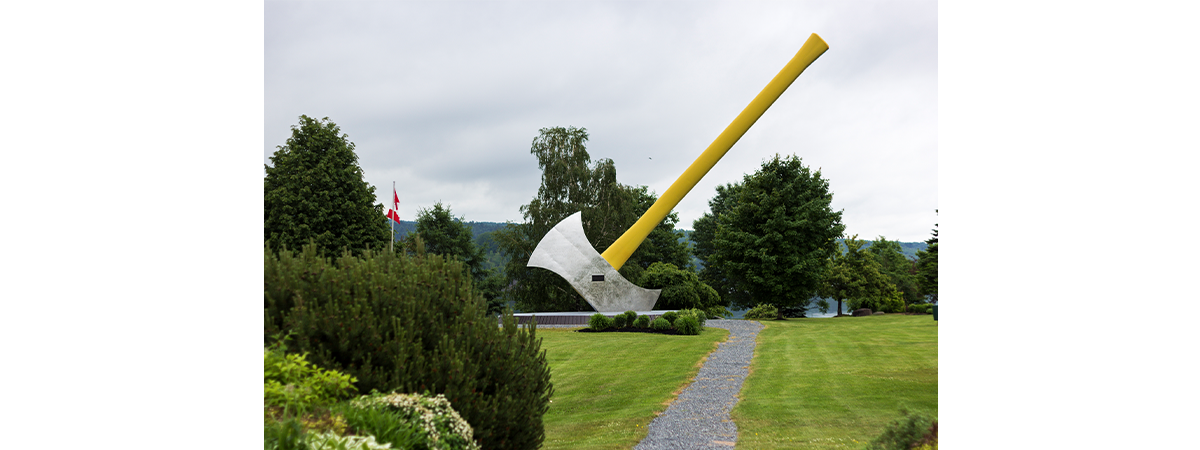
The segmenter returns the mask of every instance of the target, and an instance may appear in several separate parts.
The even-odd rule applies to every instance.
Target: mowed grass
[[[937,324],[930,315],[884,315],[858,318],[792,319],[785,321],[759,321],[767,327],[760,332],[751,371],[740,394],[740,400],[730,415],[738,427],[737,449],[799,449],[860,448],[880,434],[888,423],[899,418],[901,405],[936,415],[938,386]]]
[[[690,381],[698,371],[704,358],[729,334],[727,330],[709,327],[697,336],[677,336],[641,333],[580,333],[564,329],[539,329],[537,333],[547,354],[554,391],[549,410],[543,417],[546,435],[542,449],[630,449],[647,436],[647,426]]]

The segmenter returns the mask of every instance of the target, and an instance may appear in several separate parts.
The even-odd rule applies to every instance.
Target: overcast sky
[[[263,163],[284,143],[301,114],[334,120],[355,144],[367,181],[376,188],[379,203],[389,206],[393,180],[400,198],[400,217],[411,221],[419,210],[440,201],[469,221],[524,221],[518,208],[535,197],[541,175],[529,146],[541,127],[586,127],[592,159],[612,158],[621,184],[647,186],[660,195],[771,79],[815,31],[831,46],[784,94],[675,209],[685,230],[704,213],[717,185],[738,181],[774,154],[797,156],[831,182],[834,210],[842,210],[847,233],[871,240],[879,235],[908,242],[926,240],[938,217],[938,13],[936,2],[552,2],[474,2],[405,3],[267,1],[265,5],[265,107]]]

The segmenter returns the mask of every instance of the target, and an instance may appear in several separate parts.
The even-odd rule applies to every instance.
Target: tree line
[[[836,301],[839,314],[845,301],[850,307],[899,312],[911,304],[937,301],[937,229],[914,261],[906,257],[900,243],[880,236],[871,242],[843,235],[842,211],[833,211],[830,183],[795,156],[775,155],[741,180],[719,186],[709,202],[709,212],[694,222],[690,236],[675,228],[679,217],[673,212],[654,230],[619,271],[627,279],[645,288],[663,289],[656,309],[698,308],[716,316],[728,314],[728,308],[743,309],[766,303],[778,308],[780,317],[799,316],[813,304],[824,311],[831,306],[823,299]],[[395,252],[440,254],[460,262],[494,315],[508,303],[523,311],[587,311],[592,309],[567,282],[548,270],[525,266],[535,246],[554,225],[574,212],[581,212],[586,236],[597,252],[603,252],[658,199],[648,187],[619,184],[612,159],[593,160],[585,148],[589,137],[586,128],[554,127],[541,129],[529,149],[542,172],[541,185],[532,200],[519,208],[523,222],[507,223],[492,230],[478,230],[442,202],[420,210],[411,231],[396,243]],[[301,116],[301,124],[293,127],[293,136],[271,159],[265,182],[265,240],[268,248],[298,248],[311,241],[332,257],[343,251],[388,248],[390,228],[383,216],[383,205],[374,203],[374,189],[365,182],[351,143],[335,124]]]

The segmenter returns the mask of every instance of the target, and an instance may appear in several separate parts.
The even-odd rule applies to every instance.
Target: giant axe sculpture
[[[828,49],[828,45],[814,32],[788,63],[732,122],[637,221],[602,254],[593,249],[586,237],[582,225],[581,214],[577,212],[563,220],[548,232],[532,253],[527,266],[548,269],[562,277],[598,312],[647,311],[652,309],[661,291],[641,288],[624,279],[617,271],[649,234],[699,181],[731,148],[757,120],[809,65]]]

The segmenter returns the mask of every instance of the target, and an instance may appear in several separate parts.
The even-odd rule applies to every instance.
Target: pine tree
[[[383,214],[383,205],[375,203],[374,188],[366,182],[352,143],[328,117],[318,120],[301,115],[300,124],[291,126],[292,136],[269,158],[272,164],[265,166],[264,223],[266,246],[276,251],[282,248],[297,249],[310,241],[317,245],[325,256],[334,257],[346,249],[357,255],[365,248],[383,249],[388,245],[389,230]]]

